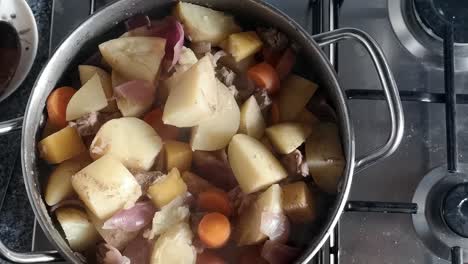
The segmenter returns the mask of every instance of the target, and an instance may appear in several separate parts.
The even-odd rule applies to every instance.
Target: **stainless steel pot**
[[[312,67],[306,71],[328,94],[336,111],[343,145],[343,149],[347,162],[344,172],[341,191],[337,194],[336,201],[325,224],[317,237],[310,237],[310,245],[300,258],[298,263],[308,263],[323,245],[329,236],[330,231],[335,227],[342,213],[350,191],[353,174],[392,154],[400,144],[402,138],[404,121],[401,103],[396,85],[383,53],[376,42],[367,34],[356,29],[346,28],[313,36],[311,36],[295,22],[280,11],[265,3],[254,0],[191,0],[191,2],[227,11],[241,18],[245,18],[276,27],[285,33],[301,47],[301,55]],[[85,21],[62,43],[41,73],[32,91],[26,111],[24,120],[18,119],[0,123],[0,134],[17,129],[22,125],[22,144],[21,159],[25,185],[32,207],[40,225],[59,252],[43,252],[21,253],[11,251],[0,242],[0,254],[10,261],[20,263],[31,263],[59,261],[62,256],[71,263],[82,262],[72,251],[65,240],[56,228],[52,220],[42,197],[41,180],[45,175],[39,170],[36,144],[38,141],[43,122],[45,103],[49,94],[67,72],[66,70],[74,68],[85,50],[96,49],[97,45],[117,31],[117,24],[138,13],[145,13],[157,18],[167,15],[174,1],[168,0],[121,0],[106,7]],[[345,96],[338,82],[336,74],[320,47],[346,39],[351,39],[360,43],[369,52],[384,91],[391,119],[391,129],[386,143],[363,157],[355,159],[355,141]]]

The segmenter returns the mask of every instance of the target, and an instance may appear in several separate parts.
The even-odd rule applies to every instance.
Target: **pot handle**
[[[397,86],[392,73],[382,50],[376,41],[368,34],[360,30],[352,28],[344,28],[315,35],[313,37],[320,47],[325,46],[343,40],[352,39],[360,43],[368,52],[377,71],[378,76],[384,92],[390,115],[391,125],[391,130],[388,138],[385,144],[381,146],[361,157],[357,158],[355,166],[355,172],[358,172],[383,159],[393,154],[401,143],[404,131],[404,119],[402,106]]]
[[[20,117],[9,120],[0,122],[0,136],[3,135],[16,131],[20,130],[22,127],[23,117]]]

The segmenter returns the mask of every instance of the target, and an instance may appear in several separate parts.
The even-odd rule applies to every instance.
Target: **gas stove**
[[[351,1],[325,0],[295,1],[268,0],[314,34],[340,27],[355,27],[366,31],[381,45],[388,60],[399,88],[405,112],[405,137],[398,150],[391,157],[355,175],[349,202],[338,226],[331,234],[329,242],[315,258],[314,263],[324,264],[329,263],[410,263],[459,264],[468,259],[468,131],[468,116],[463,114],[468,108],[468,94],[464,90],[468,83],[468,22],[464,21],[468,12],[467,5],[455,0],[355,0]],[[386,141],[390,123],[383,95],[371,61],[363,48],[354,43],[345,43],[331,47],[325,50],[338,72],[341,83],[349,99],[349,106],[355,129],[357,156],[364,154]],[[104,6],[105,0],[92,0],[88,6],[81,0],[54,0],[51,51],[70,30],[94,10]],[[52,249],[39,228],[35,228],[33,240],[33,250],[43,250]]]

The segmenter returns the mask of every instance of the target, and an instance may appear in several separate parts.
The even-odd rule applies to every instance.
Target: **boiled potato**
[[[133,176],[122,163],[111,155],[106,155],[92,163],[72,176],[72,185],[79,197],[85,204],[90,211],[100,219],[107,219],[121,209],[131,207],[138,199],[142,195],[140,186]]]
[[[298,123],[289,122],[287,123],[281,123],[270,127],[266,129],[266,134],[277,151],[281,154],[289,154],[301,145],[312,132],[312,127],[309,125]]]
[[[195,264],[197,256],[195,248],[192,244],[193,234],[188,223],[182,222],[172,227],[160,236],[156,241],[153,248],[150,261],[150,264]]]
[[[125,118],[114,119],[107,122],[101,127],[92,142],[90,148],[90,154],[93,159],[97,159],[106,154],[111,154],[121,162],[129,169],[144,170],[149,170],[153,165],[159,152],[162,148],[162,141],[154,129],[144,121],[133,117],[123,117]]]
[[[247,194],[255,192],[271,185],[287,177],[287,173],[281,164],[263,144],[254,138],[243,134],[237,134],[232,139],[228,149],[228,158],[234,174],[243,192]]]
[[[67,207],[63,207],[56,210],[55,212],[57,219],[65,234],[65,236],[70,246],[73,251],[81,252],[93,247],[98,240],[99,236],[95,228],[88,218],[87,214],[81,210],[74,208]]]
[[[166,162],[165,167],[169,172],[172,168],[177,168],[181,172],[185,172],[191,168],[192,160],[192,151],[189,144],[184,142],[172,141],[168,141],[164,143],[165,157]]]
[[[210,117],[200,122],[197,126],[192,129],[190,144],[193,150],[197,150],[212,151],[221,149],[227,146],[232,137],[236,134],[239,128],[240,118],[240,112],[236,100],[225,85],[218,81],[218,106],[215,113]]]
[[[319,123],[319,119],[312,113],[306,109],[303,109],[297,116],[295,120],[297,122],[298,122],[310,125],[314,125],[318,123]]]
[[[220,190],[220,189],[216,187],[208,181],[193,173],[188,171],[186,171],[182,174],[182,178],[187,186],[187,191],[194,195],[197,195],[202,192],[209,190]]]
[[[267,236],[260,231],[262,215],[265,212],[269,212],[274,214],[278,213],[278,214],[282,213],[282,193],[281,188],[278,184],[274,184],[269,188],[258,196],[258,198],[247,209],[243,211],[239,217],[238,230],[237,229],[236,239],[238,246],[241,246],[257,244],[267,239]]]
[[[98,111],[103,109],[108,106],[107,98],[102,85],[101,80],[98,74],[95,74],[92,78],[87,81],[72,97],[69,102],[66,109],[66,120],[68,121],[75,120],[90,113]]]
[[[113,89],[111,80],[111,76],[105,71],[99,67],[88,65],[79,65],[78,67],[80,78],[81,85],[83,85],[89,80],[96,74],[99,76],[102,86],[108,102],[108,106],[102,110],[105,112],[113,112],[117,111],[117,107],[116,103],[113,99]]]
[[[174,66],[177,72],[180,73],[185,71],[198,62],[198,60],[195,54],[191,49],[184,46],[183,45],[180,55],[179,60],[178,60],[176,65]]]
[[[236,32],[240,32],[240,28],[236,23],[233,17],[222,12],[205,7],[189,3],[179,2],[174,11],[176,17],[182,22],[185,31],[189,38],[193,42],[199,42],[206,41],[216,45],[225,39],[231,34]]]
[[[247,32],[243,32],[231,34],[226,41],[222,43],[223,49],[227,52],[232,55],[237,62],[241,61],[248,57],[253,55],[262,49],[263,44],[258,36],[255,31],[249,31]]]
[[[177,77],[176,81],[171,81],[168,87],[169,91],[169,95],[167,99],[163,114],[163,120],[165,124],[181,127],[190,127],[198,125],[201,121],[213,115],[217,109],[218,103],[217,82],[215,77],[214,66],[207,55],[201,59],[187,71],[174,77]]]
[[[99,49],[103,57],[108,64],[125,78],[129,80],[146,80],[154,84],[159,73],[161,62],[165,55],[165,50],[166,40],[162,38],[152,37],[127,37],[110,40],[99,45]]]
[[[149,187],[147,191],[148,195],[156,206],[160,208],[170,203],[174,199],[179,196],[187,192],[187,186],[184,181],[183,181],[177,168],[173,168],[167,175],[160,178]]]
[[[311,174],[315,182],[320,188],[328,193],[333,194],[337,193],[337,185],[342,176],[346,162],[344,157],[337,125],[333,123],[323,123],[318,126],[306,141],[306,160]]]
[[[114,88],[119,85],[129,81],[129,80],[122,76],[121,74],[114,70],[112,70],[111,75],[111,79],[112,87]]]
[[[303,110],[307,103],[312,97],[318,88],[317,84],[310,81],[297,75],[292,74],[281,84],[282,88],[279,95],[279,99],[280,121],[293,121],[302,110]]]
[[[52,172],[48,179],[47,184],[45,191],[45,200],[48,206],[52,206],[67,198],[74,196],[74,191],[71,182],[71,176],[73,175],[84,167],[90,163],[85,161],[76,159],[71,160],[67,160],[58,165]]]
[[[234,71],[235,73],[240,74],[245,74],[249,68],[257,63],[257,62],[254,55],[247,57],[240,61],[236,61],[233,56],[229,55],[225,56],[222,56],[218,61],[219,64],[224,66]]]
[[[315,220],[316,216],[316,208],[317,208],[315,195],[307,186],[302,180],[298,182],[292,183],[282,186],[282,201],[283,209],[285,213],[293,223],[300,223],[309,222]]]
[[[241,118],[239,132],[253,137],[259,139],[263,136],[265,129],[266,124],[264,119],[260,108],[253,94],[241,107]]]
[[[56,164],[74,157],[87,150],[79,134],[76,129],[68,126],[60,130],[45,138],[38,143],[38,146],[41,158],[42,158],[51,164]]]
[[[121,251],[125,249],[129,243],[133,241],[137,237],[140,232],[138,231],[129,232],[121,229],[104,229],[102,228],[106,220],[100,219],[91,212],[87,210],[88,215],[90,220],[99,234],[106,243],[112,246]]]

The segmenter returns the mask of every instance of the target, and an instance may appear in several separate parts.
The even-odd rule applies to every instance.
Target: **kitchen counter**
[[[19,158],[20,142],[20,131],[0,138],[0,205],[0,239],[9,247],[15,250],[22,251],[30,251],[32,239],[32,232],[34,220],[34,215],[30,206],[24,186]],[[20,88],[11,96],[4,101],[0,103],[0,120],[4,120],[21,116],[24,111],[32,88],[36,78],[48,58],[50,15],[52,0],[27,0],[35,16],[36,21],[38,25],[39,37],[39,45],[35,62],[27,78]],[[0,263],[8,263],[7,261],[0,260]]]

